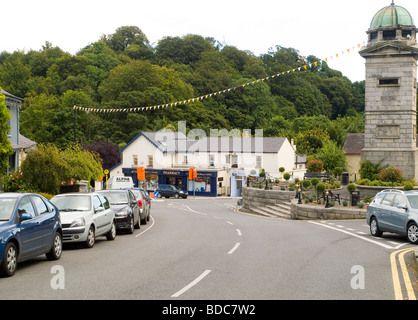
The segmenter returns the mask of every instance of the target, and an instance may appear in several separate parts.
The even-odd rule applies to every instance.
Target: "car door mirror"
[[[27,210],[22,209],[18,209],[18,212],[20,221],[24,221],[27,220],[32,219],[32,216],[25,211]]]
[[[104,207],[100,206],[102,207],[99,207],[95,209],[95,213],[97,213],[101,212],[105,210]]]

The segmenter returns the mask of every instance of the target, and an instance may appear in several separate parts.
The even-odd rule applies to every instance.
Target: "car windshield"
[[[67,195],[63,196],[58,196],[51,199],[51,202],[61,211],[87,211],[91,210],[91,205],[90,196],[78,195]]]
[[[128,200],[127,193],[122,191],[121,192],[115,191],[111,191],[113,192],[106,192],[105,194],[111,204],[116,205],[124,204],[128,204]]]
[[[1,198],[0,201],[0,221],[9,221],[12,216],[15,206],[17,199],[15,198]]]
[[[417,209],[418,209],[418,195],[414,194],[411,194],[407,195],[408,200],[412,208]]]

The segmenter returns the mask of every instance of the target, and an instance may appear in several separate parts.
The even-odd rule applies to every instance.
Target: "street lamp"
[[[325,208],[329,208],[330,207],[329,200],[329,191],[326,191],[326,201]]]
[[[298,204],[302,204],[301,197],[301,190],[299,186],[298,191]]]

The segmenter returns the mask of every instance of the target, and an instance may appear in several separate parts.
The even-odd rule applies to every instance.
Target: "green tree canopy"
[[[5,104],[5,97],[0,91],[0,174],[5,173],[6,169],[8,166],[8,157],[13,154],[13,149],[7,135],[10,130],[9,123],[10,116],[10,112]]]

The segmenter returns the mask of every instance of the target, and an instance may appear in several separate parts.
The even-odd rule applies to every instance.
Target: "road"
[[[14,277],[0,279],[0,299],[91,299],[203,300],[358,300],[376,299],[380,300],[411,299],[415,297],[403,280],[401,254],[410,252],[412,246],[399,236],[387,234],[381,239],[370,237],[366,221],[298,221],[274,219],[235,212],[236,199],[224,198],[195,198],[154,200],[152,206],[152,219],[131,235],[120,233],[113,242],[99,236],[93,249],[85,249],[78,246],[65,246],[62,258],[57,261],[47,261],[43,256],[20,264]]]

